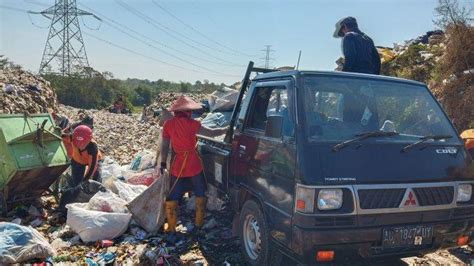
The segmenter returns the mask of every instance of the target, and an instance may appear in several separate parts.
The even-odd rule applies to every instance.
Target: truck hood
[[[472,160],[468,159],[465,151],[462,145],[441,144],[419,145],[404,152],[400,150],[407,144],[399,143],[355,143],[336,152],[332,151],[334,143],[314,144],[302,146],[303,154],[299,155],[303,182],[312,185],[344,184],[391,183],[432,182],[441,182],[465,179],[474,179],[473,166]]]

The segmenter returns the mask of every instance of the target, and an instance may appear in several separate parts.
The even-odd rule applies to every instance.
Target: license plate
[[[382,247],[398,247],[415,246],[419,246],[433,243],[432,242],[433,234],[433,226],[404,226],[400,227],[396,227],[383,229],[383,236]]]

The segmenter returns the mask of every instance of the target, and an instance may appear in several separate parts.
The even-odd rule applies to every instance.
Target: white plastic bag
[[[109,190],[105,192],[99,192],[94,195],[90,200],[88,204],[88,209],[97,211],[117,213],[128,213],[128,209],[126,207],[127,202]]]
[[[55,256],[56,254],[53,248],[41,234],[33,228],[6,222],[0,222],[0,265],[4,265],[24,262],[35,258],[42,259],[46,258],[50,256]]]
[[[154,233],[164,224],[165,216],[164,204],[170,187],[170,179],[168,174],[163,175],[157,180],[141,194],[128,204],[128,208],[133,215],[135,221],[149,233]]]
[[[122,235],[127,229],[131,218],[131,214],[119,213],[110,213],[91,210],[87,210],[88,204],[86,203],[73,203],[66,206],[68,210],[66,223],[69,225],[72,230],[78,234],[83,242],[94,242],[100,240],[108,240],[116,238]]]
[[[232,111],[234,106],[236,103],[239,95],[239,91],[229,88],[223,88],[221,89],[216,91],[210,95],[208,99],[209,103],[210,110],[211,112],[218,111],[224,112],[227,111]]]
[[[142,170],[153,168],[155,164],[156,158],[156,152],[153,152],[149,150],[144,150],[135,155],[135,156],[131,164],[130,165],[130,170],[139,171],[144,171]]]
[[[134,185],[126,183],[120,181],[116,181],[113,183],[118,193],[119,197],[128,202],[132,201],[133,199],[145,191],[148,187],[144,185]]]

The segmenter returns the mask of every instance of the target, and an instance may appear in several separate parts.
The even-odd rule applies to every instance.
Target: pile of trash
[[[226,201],[217,197],[217,189],[212,187],[207,191],[208,205],[208,212],[203,229],[204,234],[194,234],[194,197],[187,196],[183,199],[179,213],[178,233],[182,236],[180,242],[169,241],[162,228],[165,220],[163,207],[164,196],[167,191],[163,189],[171,186],[167,177],[154,172],[155,153],[145,150],[135,155],[131,163],[127,165],[121,165],[108,156],[101,167],[102,183],[106,190],[95,192],[87,202],[67,204],[67,218],[65,223],[58,221],[55,215],[58,205],[54,197],[45,196],[30,205],[17,204],[0,223],[0,264],[15,263],[72,263],[92,265],[115,264],[175,265],[194,263],[210,264],[237,263],[241,261],[237,239],[232,232],[232,214]]]
[[[63,105],[59,105],[59,114],[63,115],[74,121],[79,121],[81,114],[85,113],[93,118],[94,124],[93,125],[94,137],[97,141],[102,152],[107,156],[113,157],[118,163],[123,164],[130,163],[134,155],[138,152],[147,149],[156,151],[159,148],[158,143],[160,132],[160,127],[157,120],[153,118],[142,121],[140,114],[134,114],[130,115],[122,114],[114,114],[104,110],[83,110]]]
[[[29,72],[13,67],[0,69],[0,114],[27,113],[31,114],[38,113],[46,113],[50,110],[55,110],[57,105],[57,99],[55,93],[51,87],[49,82],[40,77],[36,76]]]
[[[392,47],[377,47],[382,60],[382,67],[381,71],[383,75],[400,77],[420,81],[426,83],[445,109],[459,131],[474,127],[474,87],[474,58],[472,52],[474,48],[474,26],[464,25],[460,30],[450,27],[444,32],[440,30],[430,31],[414,39],[396,44]]]
[[[153,110],[158,110],[162,108],[162,107],[167,108],[169,108],[174,101],[175,101],[178,96],[183,95],[183,94],[184,93],[163,92],[157,96],[153,102],[149,107]],[[201,102],[207,99],[207,94],[201,93],[185,93],[184,95],[185,95],[191,98],[195,101],[197,102]]]

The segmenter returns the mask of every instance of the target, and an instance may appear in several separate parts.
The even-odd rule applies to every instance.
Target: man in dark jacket
[[[352,17],[347,17],[336,23],[336,29],[334,33],[334,38],[342,38],[342,48],[344,56],[344,62],[342,71],[349,72],[354,72],[380,75],[380,68],[381,64],[380,57],[371,38],[359,30],[356,19]]]

